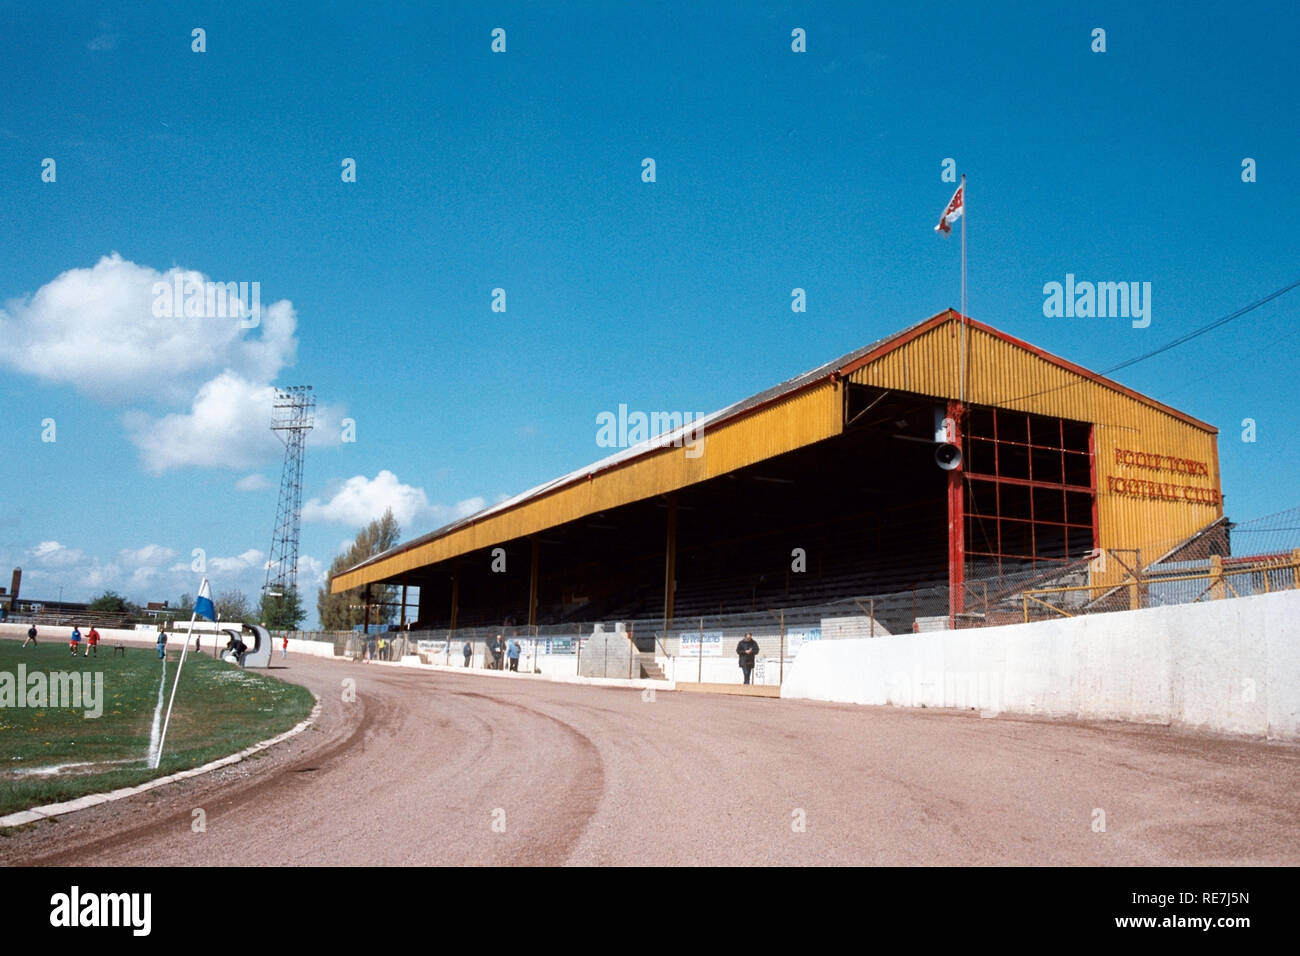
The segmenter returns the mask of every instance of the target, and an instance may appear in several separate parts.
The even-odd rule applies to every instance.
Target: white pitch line
[[[158,699],[152,725],[150,742],[146,760],[148,768],[156,768],[158,764],[162,711],[166,678],[165,657],[162,662],[162,674],[160,681]]]
[[[130,758],[129,759],[102,761],[75,762],[58,765],[43,766],[28,768],[18,768],[8,772],[18,775],[31,775],[40,776],[61,774],[64,770],[75,768],[130,764],[140,762],[140,758]]]

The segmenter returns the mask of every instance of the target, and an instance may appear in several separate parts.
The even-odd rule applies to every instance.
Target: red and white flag
[[[946,236],[951,232],[952,225],[962,216],[964,208],[964,180],[954,194],[941,217],[935,230]]]

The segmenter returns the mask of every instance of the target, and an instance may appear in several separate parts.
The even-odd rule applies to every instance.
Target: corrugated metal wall
[[[1032,350],[975,327],[967,327],[968,381],[967,403],[996,406],[1093,423],[1097,481],[1098,547],[1141,550],[1142,561],[1152,561],[1175,542],[1195,533],[1222,515],[1222,504],[1158,500],[1120,495],[1109,490],[1109,478],[1145,480],[1221,491],[1216,435],[1178,415],[1045,360]],[[958,396],[959,322],[950,321],[926,331],[847,376],[855,383],[903,390],[945,399]],[[1115,461],[1115,449],[1204,462],[1209,475],[1194,477]],[[1123,569],[1109,565],[1100,580],[1119,579]]]

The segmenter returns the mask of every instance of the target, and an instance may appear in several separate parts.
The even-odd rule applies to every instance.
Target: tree
[[[282,592],[263,591],[257,617],[268,630],[297,630],[306,616],[306,612],[302,605],[301,597],[296,589],[289,588]]]
[[[372,557],[390,549],[399,543],[401,529],[389,508],[382,517],[373,521],[359,532],[350,549],[335,558],[330,567],[326,585],[319,589],[317,604],[322,630],[347,630],[365,621],[362,589],[358,588],[337,594],[329,593],[330,581],[337,575]],[[390,606],[395,600],[397,589],[393,586],[371,586],[371,602],[382,606],[371,611],[371,623],[388,623],[394,616],[394,609]]]
[[[107,590],[87,604],[87,611],[106,613],[130,613],[134,607],[123,597],[114,591]]]
[[[241,590],[231,589],[219,593],[214,602],[215,609],[221,621],[237,621],[243,623],[249,622],[252,616],[247,597]]]

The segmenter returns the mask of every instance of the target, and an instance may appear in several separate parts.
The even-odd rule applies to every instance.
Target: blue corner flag
[[[204,578],[200,586],[194,605],[194,612],[196,616],[215,622],[215,608],[211,596],[211,592],[208,580]]]

